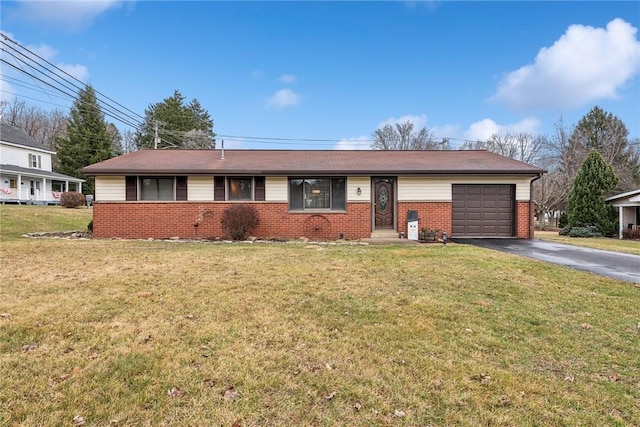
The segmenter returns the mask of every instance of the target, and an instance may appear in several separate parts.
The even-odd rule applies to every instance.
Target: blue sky
[[[373,131],[384,124],[411,119],[419,126],[425,125],[438,137],[475,140],[488,138],[494,132],[515,131],[553,135],[555,123],[561,115],[567,125],[574,124],[596,104],[624,121],[632,137],[640,137],[640,2],[451,2],[256,2],[80,1],[68,2],[2,1],[2,32],[142,116],[146,107],[179,91],[189,100],[196,97],[214,120],[214,132],[224,136],[226,148],[368,148]],[[73,100],[54,98],[33,87],[34,83],[3,66],[2,99],[17,97],[46,108],[56,108],[51,103],[69,106]],[[247,140],[230,136],[285,138],[293,141]]]

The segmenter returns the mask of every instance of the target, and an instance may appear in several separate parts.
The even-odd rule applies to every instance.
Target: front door
[[[394,184],[393,178],[374,178],[374,222],[376,230],[387,229],[393,230],[394,228],[395,213]]]

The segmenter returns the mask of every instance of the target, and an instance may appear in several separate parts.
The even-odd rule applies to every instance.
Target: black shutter
[[[214,176],[214,201],[224,201],[225,199],[225,181],[224,177],[220,176],[216,176],[215,178]]]
[[[137,177],[135,176],[127,176],[125,177],[126,181],[126,198],[125,196],[126,201],[137,201]]]
[[[186,201],[187,199],[187,177],[185,176],[177,176],[176,179],[176,200],[179,201]]]
[[[265,177],[261,176],[258,176],[254,178],[255,187],[254,198],[255,201],[265,201]]]

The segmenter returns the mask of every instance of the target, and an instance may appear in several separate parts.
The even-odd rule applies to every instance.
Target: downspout
[[[530,212],[529,223],[529,238],[530,240],[534,238],[534,221],[533,221],[535,214],[534,208],[533,193],[533,182],[539,179],[543,176],[543,173],[540,173],[530,181],[530,198],[529,205]]]

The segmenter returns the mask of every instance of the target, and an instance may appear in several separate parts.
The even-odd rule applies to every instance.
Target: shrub
[[[93,220],[91,220],[88,224],[87,228],[89,232],[93,232]]]
[[[85,205],[86,201],[84,194],[77,192],[63,192],[60,197],[60,205],[67,208],[74,208],[79,207]]]
[[[236,204],[226,208],[223,212],[222,217],[222,227],[226,234],[234,240],[245,240],[249,234],[259,223],[259,215],[257,210],[254,206],[245,204]]]
[[[602,237],[603,235],[598,230],[596,226],[590,225],[589,226],[579,227],[575,227],[571,228],[568,235],[571,237]]]
[[[626,239],[636,240],[640,240],[640,229],[628,229],[628,228],[623,230],[623,238]]]
[[[568,225],[568,221],[566,212],[563,212],[560,216],[558,221],[558,225],[560,228],[564,228]]]

